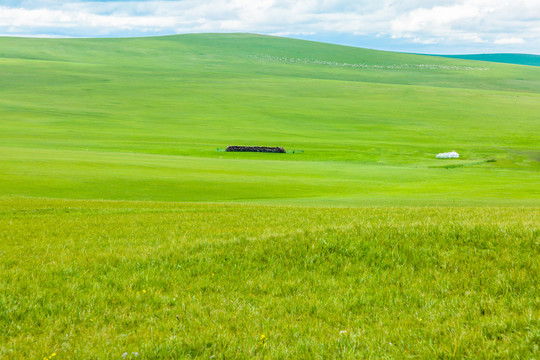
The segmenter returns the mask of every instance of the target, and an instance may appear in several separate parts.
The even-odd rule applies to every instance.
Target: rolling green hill
[[[232,201],[295,204],[377,205],[498,204],[538,205],[540,201],[540,117],[540,73],[537,68],[370,50],[275,37],[245,34],[201,34],[147,38],[115,39],[42,39],[0,38],[0,124],[0,195],[84,199],[105,199],[210,202]],[[266,145],[305,150],[294,154],[234,154],[215,150],[229,145]],[[435,160],[436,153],[453,150],[462,154],[459,160]]]
[[[540,66],[540,55],[528,54],[499,53],[501,54],[481,54],[459,55],[442,55],[446,57],[463,59],[485,61],[505,63],[514,64],[534,66]]]

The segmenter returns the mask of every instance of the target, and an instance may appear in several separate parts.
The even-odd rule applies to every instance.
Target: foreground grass
[[[0,358],[42,358],[56,352],[56,358],[81,358],[120,359],[124,353],[137,358],[357,358],[478,358],[532,358],[540,356],[539,208],[414,208],[396,207],[350,208],[318,208],[206,204],[186,205],[164,203],[76,201],[3,198],[0,207]]]

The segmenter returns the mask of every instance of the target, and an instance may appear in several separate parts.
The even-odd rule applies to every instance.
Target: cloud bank
[[[376,44],[378,38],[381,43],[408,45],[412,52],[417,48],[457,48],[496,51],[540,53],[540,0],[494,0],[382,0],[375,2],[371,0],[346,1],[342,0],[243,0],[113,1],[5,0],[0,3],[0,34],[10,36],[47,36],[88,37],[137,36],[205,32],[250,32],[317,39],[321,37],[328,40],[346,37],[350,43],[356,38]]]

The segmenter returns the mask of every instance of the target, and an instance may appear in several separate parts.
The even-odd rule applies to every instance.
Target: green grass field
[[[0,39],[0,66],[2,70],[0,117],[3,129],[0,145],[0,194],[58,198],[181,201],[233,201],[283,204],[378,205],[539,205],[540,71],[532,67],[383,52],[288,39],[249,35],[189,35],[138,39]],[[215,151],[228,145],[266,145],[305,150],[303,154],[233,154]],[[453,150],[462,154],[458,161],[435,160],[436,153]],[[445,168],[450,163],[470,166]]]
[[[57,358],[100,359],[121,359],[123,353],[139,353],[141,358],[281,358],[285,359],[344,358],[537,358],[540,354],[539,237],[539,210],[528,207],[444,207],[412,208],[394,207],[328,208],[208,204],[189,204],[18,199],[3,201],[0,210],[0,242],[2,246],[0,269],[0,358],[41,358],[57,353]]]
[[[112,359],[253,358],[266,359],[389,358],[471,358],[532,359],[540,357],[540,72],[538,67],[385,52],[250,34],[201,34],[163,37],[122,39],[0,39],[0,359]],[[304,152],[283,154],[226,153],[226,145],[269,145]],[[437,160],[436,153],[457,150],[461,159]]]

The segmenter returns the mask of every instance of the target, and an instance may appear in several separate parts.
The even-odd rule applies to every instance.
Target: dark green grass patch
[[[448,161],[448,163],[447,164],[430,166],[430,168],[446,168],[446,169],[463,167],[479,165],[489,163],[496,162],[496,160],[494,159],[485,159],[487,160],[483,160],[468,162],[454,162]]]

